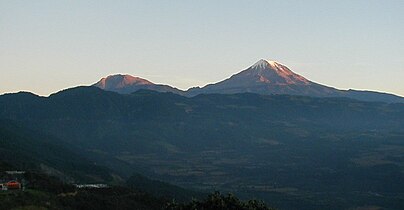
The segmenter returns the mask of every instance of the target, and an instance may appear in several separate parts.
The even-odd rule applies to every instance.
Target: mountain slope
[[[98,82],[93,85],[94,86],[100,88],[104,90],[116,92],[123,94],[128,94],[136,91],[142,89],[152,90],[160,92],[172,92],[178,94],[183,94],[183,91],[166,85],[155,84],[147,80],[138,77],[134,77],[129,75],[124,75],[119,74],[115,75],[112,75],[102,79]]]
[[[12,119],[34,129],[40,129],[48,133],[82,146],[89,146],[93,149],[98,145],[109,144],[112,138],[115,144],[106,146],[109,150],[128,147],[137,150],[137,146],[150,146],[146,139],[159,138],[159,134],[151,132],[147,135],[140,135],[144,126],[153,126],[176,129],[172,126],[180,126],[179,121],[188,126],[196,126],[195,129],[213,128],[210,132],[217,130],[213,125],[223,126],[218,122],[226,123],[247,120],[264,127],[276,122],[288,121],[294,125],[311,126],[319,128],[372,129],[393,129],[400,128],[400,124],[404,122],[403,107],[399,104],[371,103],[342,98],[314,98],[299,96],[277,95],[278,96],[252,94],[248,93],[229,95],[214,94],[200,95],[190,98],[181,96],[171,93],[162,93],[145,90],[126,95],[101,90],[94,87],[78,87],[59,92],[48,97],[27,96],[23,101],[24,93],[0,95],[0,119]],[[125,145],[118,142],[129,140],[139,141],[139,145]],[[121,138],[122,135],[133,135],[132,138]],[[248,133],[258,128],[253,127]],[[171,133],[175,135],[180,135],[180,133]],[[168,138],[169,141],[177,138]],[[270,124],[259,124],[266,122]]]
[[[9,120],[0,120],[0,156],[1,160],[13,165],[19,169],[28,170],[40,170],[68,181],[84,182],[89,181],[111,181],[112,177],[108,169],[96,165],[92,163],[74,149],[50,136],[39,133],[39,132],[24,128]]]
[[[286,95],[262,95],[249,93],[235,94],[203,94],[193,97],[185,97],[174,94],[143,90],[130,94],[120,94],[93,87],[78,87],[59,92],[48,97],[39,97],[24,93],[0,96],[0,119],[12,119],[25,126],[58,137],[51,141],[61,141],[80,146],[84,151],[91,151],[104,155],[104,159],[97,159],[97,163],[105,164],[111,159],[117,159],[139,169],[140,173],[152,178],[173,183],[181,187],[197,189],[217,189],[227,192],[234,192],[245,198],[255,197],[275,202],[275,206],[281,209],[347,209],[367,205],[380,206],[390,209],[401,209],[404,204],[403,194],[404,164],[403,154],[404,148],[404,105],[358,101],[346,98],[320,98]],[[330,202],[331,195],[336,201]]]

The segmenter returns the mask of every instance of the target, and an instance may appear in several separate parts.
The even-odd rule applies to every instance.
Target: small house
[[[20,190],[21,188],[21,183],[17,181],[13,180],[14,181],[10,181],[6,183],[7,189],[10,190]]]

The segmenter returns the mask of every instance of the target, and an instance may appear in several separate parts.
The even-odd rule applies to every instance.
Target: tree
[[[211,209],[218,210],[274,210],[274,209],[266,206],[264,202],[256,200],[242,201],[238,198],[232,194],[228,194],[226,197],[219,192],[215,192],[211,194],[205,199],[200,201],[194,199],[190,202],[181,204],[177,203],[173,200],[174,201],[168,203],[165,207],[165,209],[170,210],[213,210]]]

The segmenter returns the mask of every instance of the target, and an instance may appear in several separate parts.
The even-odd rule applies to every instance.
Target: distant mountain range
[[[209,84],[201,88],[197,87],[191,88],[186,91],[183,91],[171,86],[159,84],[155,84],[147,80],[141,78],[128,75],[112,75],[102,79],[93,85],[104,90],[117,92],[123,94],[128,94],[136,91],[140,89],[154,90],[160,92],[170,92],[185,96],[193,96],[201,94],[210,94],[214,93],[221,94],[250,93],[255,93],[265,95],[279,94],[296,95],[315,97],[345,97],[365,101],[376,101],[392,103],[404,103],[404,98],[396,95],[371,91],[341,90],[316,83],[309,80],[293,72],[286,66],[275,61],[269,61],[262,59],[246,69],[238,73],[233,75],[229,78],[214,84]]]

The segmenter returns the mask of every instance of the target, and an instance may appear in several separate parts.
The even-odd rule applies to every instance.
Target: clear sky
[[[0,93],[24,90],[43,95],[48,95],[59,90],[80,85],[89,85],[110,74],[125,73],[145,78],[153,82],[168,84],[183,89],[195,86],[201,86],[222,80],[246,68],[262,58],[279,61],[310,80],[342,89],[367,89],[404,95],[404,1],[400,0],[361,0],[273,1],[223,1],[219,0],[187,1],[162,0],[128,1],[113,0],[107,1],[86,1],[0,0]]]

